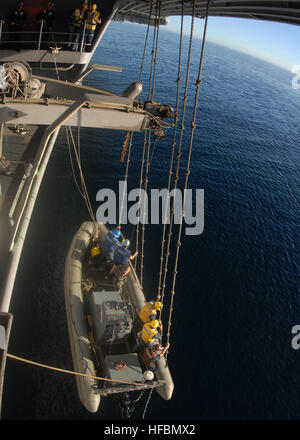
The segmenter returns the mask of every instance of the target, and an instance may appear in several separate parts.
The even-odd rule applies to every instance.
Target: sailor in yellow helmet
[[[153,320],[148,323],[145,323],[143,327],[141,337],[143,342],[147,345],[151,345],[157,342],[156,340],[162,337],[161,333],[159,333],[157,329],[160,327],[160,328],[162,332],[162,324],[161,322],[157,320]]]
[[[68,48],[70,48],[72,42],[72,49],[73,51],[77,51],[79,47],[79,40],[83,30],[83,25],[85,20],[88,7],[88,3],[84,2],[81,7],[82,8],[76,8],[72,15],[71,20],[70,32],[70,36]]]
[[[97,5],[96,3],[92,3],[89,8],[86,15],[86,36],[85,43],[91,45],[93,40],[95,31],[96,29],[96,25],[101,23],[100,14],[100,13],[97,9]]]
[[[140,311],[139,316],[140,320],[144,323],[155,320],[157,315],[157,311],[161,310],[162,308],[162,303],[159,301],[148,301]]]

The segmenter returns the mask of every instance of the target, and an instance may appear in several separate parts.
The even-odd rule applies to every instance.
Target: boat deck
[[[134,313],[134,309],[130,307],[127,311],[131,317],[133,325],[130,335],[123,340],[111,342],[102,342],[100,345],[101,349],[98,352],[99,359],[100,373],[106,377],[115,378],[118,380],[133,381],[140,379],[142,388],[149,386],[143,383],[144,379],[142,375],[146,369],[141,357],[142,347],[137,336],[137,332],[141,329],[141,325]],[[127,300],[125,296],[126,288],[122,289],[122,286],[115,276],[111,277],[107,277],[107,270],[102,266],[95,268],[89,265],[85,260],[83,275],[83,285],[85,288],[85,311],[86,315],[90,314],[88,305],[90,295],[94,292],[102,292],[106,296],[108,292],[115,292],[120,291],[119,299],[120,303]],[[101,394],[106,395],[124,390],[125,386],[116,384],[112,387],[104,382],[99,384]],[[116,370],[115,365],[119,362],[126,362],[127,366],[124,372]],[[128,390],[136,390],[135,386],[130,387],[126,386]],[[93,321],[92,315],[89,322]],[[159,383],[155,382],[156,386]]]

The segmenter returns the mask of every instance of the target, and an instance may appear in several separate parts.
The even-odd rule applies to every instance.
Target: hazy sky
[[[208,23],[207,36],[207,40],[230,47],[263,59],[291,71],[292,67],[300,64],[300,26],[290,25],[259,20],[217,17],[209,17]],[[180,31],[180,17],[169,17],[170,22],[165,29],[173,31]],[[190,17],[185,17],[185,33],[189,34],[190,30]],[[202,31],[204,20],[196,20],[198,30]],[[198,31],[197,36],[201,37],[202,33]]]

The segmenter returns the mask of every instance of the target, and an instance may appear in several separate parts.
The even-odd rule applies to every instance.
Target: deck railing
[[[85,52],[89,51],[92,44],[86,42],[86,23],[84,27],[77,32],[55,32],[45,29],[44,20],[41,21],[39,30],[27,31],[3,31],[5,22],[4,20],[0,20],[0,49],[16,49],[17,44],[17,50],[28,49],[38,50],[47,49],[54,46],[59,47],[63,50],[81,52]]]

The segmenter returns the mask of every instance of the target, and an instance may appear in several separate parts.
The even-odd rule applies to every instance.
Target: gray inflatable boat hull
[[[73,239],[66,259],[64,287],[69,335],[71,349],[75,371],[94,376],[96,375],[95,368],[93,351],[88,336],[88,325],[84,316],[83,309],[82,276],[82,263],[87,248],[93,235],[94,229],[94,225],[92,221],[83,223]],[[95,384],[95,380],[86,377],[76,376],[77,387],[80,400],[89,412],[97,412],[100,401],[100,395],[92,388]],[[165,400],[169,400],[172,396],[174,385],[169,369],[163,357],[156,364],[156,378],[162,385],[156,388],[157,393]],[[133,268],[128,275],[126,285],[127,293],[137,315],[146,302],[141,286]],[[108,231],[104,225],[97,223],[98,234],[102,245],[104,238]]]
[[[93,223],[86,223],[82,225],[73,239],[68,253],[65,265],[65,278],[64,283],[66,310],[70,343],[74,367],[74,371],[94,376],[96,375],[95,369],[94,357],[88,335],[88,325],[84,316],[83,309],[83,302],[81,278],[82,276],[82,261],[93,232],[94,227]],[[96,382],[92,379],[80,376],[76,376],[78,392],[81,403],[85,406],[88,411],[93,413],[97,412],[100,402],[100,395],[92,387]]]

